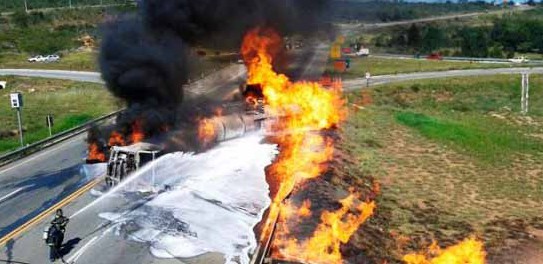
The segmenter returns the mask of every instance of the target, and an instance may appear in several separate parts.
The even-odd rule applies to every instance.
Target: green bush
[[[59,51],[76,47],[75,34],[67,30],[54,31],[43,28],[30,28],[17,32],[17,45],[20,51],[22,51],[34,54],[47,54],[54,53]]]

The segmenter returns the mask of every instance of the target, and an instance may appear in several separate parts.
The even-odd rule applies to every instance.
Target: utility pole
[[[522,73],[522,83],[521,102],[521,113],[525,115],[528,113],[529,107],[529,73]]]

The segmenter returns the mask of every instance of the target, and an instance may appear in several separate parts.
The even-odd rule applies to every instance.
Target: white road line
[[[80,249],[74,253],[74,255],[69,258],[67,262],[70,263],[75,263],[83,254],[98,238],[98,236],[95,236]]]
[[[100,237],[96,236],[94,237],[82,247],[71,256],[67,261],[67,263],[75,263],[83,254],[83,253]]]
[[[0,175],[1,175],[6,172],[36,159],[45,155],[50,154],[50,152],[56,151],[61,148],[68,146],[76,140],[80,140],[82,139],[78,137],[80,136],[76,136],[75,138],[64,142],[60,144],[60,145],[53,148],[48,149],[45,151],[34,156],[32,156],[24,161],[11,166],[5,169],[0,171]]]
[[[23,187],[22,187],[8,194],[1,198],[0,199],[0,203],[6,200],[10,197],[18,193],[26,188],[27,186]]]

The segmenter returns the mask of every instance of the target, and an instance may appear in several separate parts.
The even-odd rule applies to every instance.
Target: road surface
[[[36,77],[47,78],[68,80],[85,82],[98,83],[103,84],[104,82],[101,77],[101,74],[97,72],[71,71],[57,70],[45,70],[23,69],[0,69],[0,76],[5,75],[21,76],[30,77]]]
[[[486,58],[468,57],[464,57],[444,56],[441,61],[469,62],[488,63],[508,64],[514,67],[521,67],[543,65],[543,60],[530,60],[526,62],[522,63],[514,63],[508,59],[498,58]],[[420,58],[415,58],[413,54],[373,54],[369,56],[373,58],[395,59],[418,60],[427,60],[428,54],[424,54],[420,55]],[[505,67],[505,65],[502,66]]]
[[[366,24],[362,23],[354,24],[340,24],[338,25],[343,34],[348,34],[357,31],[372,30],[395,26],[415,24],[418,23],[424,23],[447,20],[468,18],[475,17],[482,15],[497,14],[514,11],[525,11],[533,9],[535,7],[525,6],[519,6],[511,9],[499,10],[492,11],[486,12],[479,12],[460,14],[453,14],[440,16],[430,17],[418,19],[398,21],[378,23],[372,23]]]
[[[85,133],[35,154],[0,168],[0,213],[4,213],[0,220],[0,238],[77,190],[91,180],[85,178],[81,172],[83,161],[86,155]],[[188,97],[199,96],[203,95],[215,98],[223,98],[230,94],[232,90],[236,90],[239,85],[245,78],[245,70],[243,65],[232,65],[186,87],[186,93]],[[19,239],[8,241],[4,252],[0,254],[0,259],[24,260],[25,263],[42,263],[46,254],[46,249],[37,236],[29,240]],[[78,81],[102,82],[98,73],[89,73],[58,71],[42,71],[0,70],[0,74],[53,78],[61,78]],[[86,231],[93,227],[83,221],[80,228],[76,222],[73,227]],[[85,204],[95,199],[88,194],[75,205]],[[112,260],[111,261],[97,262],[88,261],[87,263],[120,263]],[[136,259],[123,263],[139,263]],[[35,234],[40,233],[39,229],[44,230],[41,226]],[[25,246],[19,247],[19,243]],[[133,257],[139,257],[136,253]]]
[[[543,74],[543,67],[537,67],[533,68],[507,68],[485,69],[458,70],[431,72],[409,73],[405,74],[372,76],[369,83],[370,86],[380,85],[388,83],[400,82],[427,79],[458,77],[467,77],[491,75],[504,74],[520,74],[525,72],[533,74]],[[345,91],[350,91],[366,87],[368,81],[364,78],[357,78],[343,81],[343,87]]]

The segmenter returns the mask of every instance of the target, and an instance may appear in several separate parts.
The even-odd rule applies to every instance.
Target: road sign
[[[25,146],[24,145],[23,133],[22,124],[21,109],[23,106],[23,101],[22,94],[20,93],[12,93],[11,92],[10,97],[11,108],[13,108],[17,110],[17,115],[19,130],[19,134],[21,147]]]
[[[7,84],[7,82],[5,81],[0,81],[0,89],[5,89]]]
[[[21,93],[11,93],[10,96],[11,107],[14,108],[20,108],[23,106],[23,102],[22,95]]]
[[[370,72],[366,72],[365,77],[366,79],[370,79],[371,77],[371,76]]]

